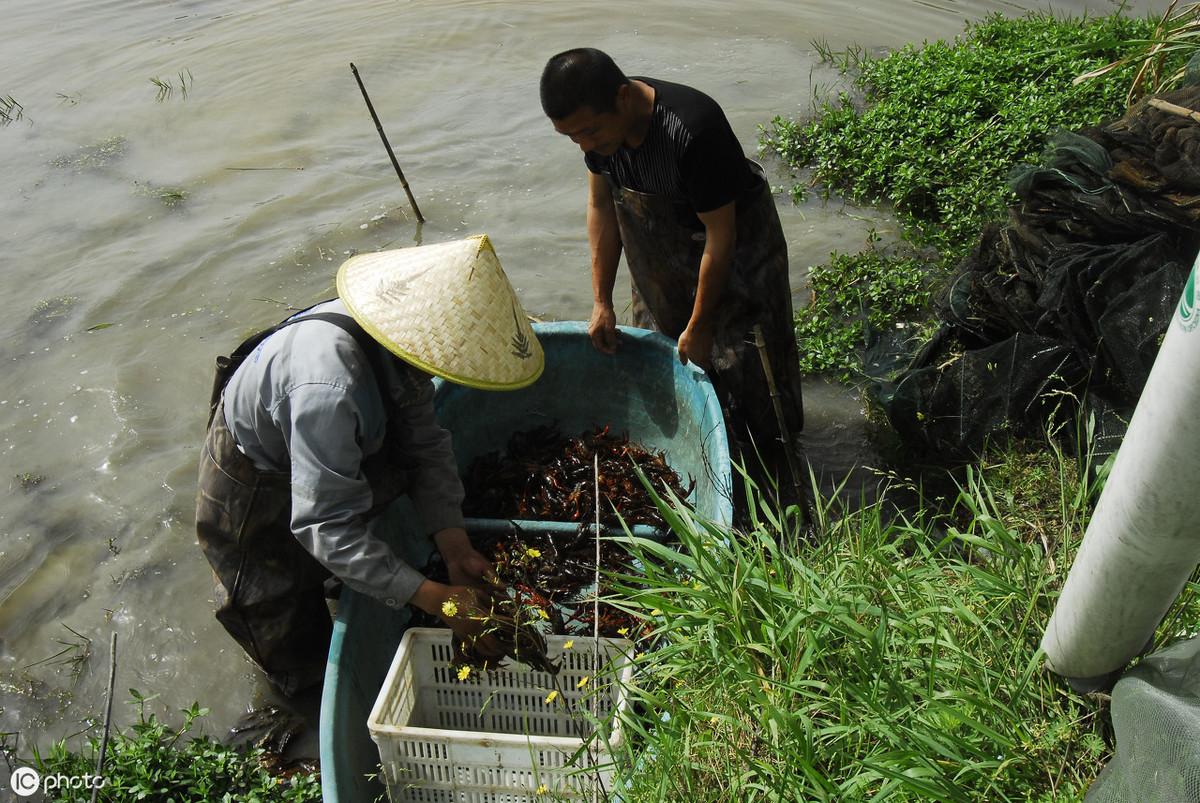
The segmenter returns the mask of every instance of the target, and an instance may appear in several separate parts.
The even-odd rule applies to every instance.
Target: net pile
[[[1200,122],[1156,108],[1148,98],[1111,124],[1055,137],[1039,165],[1018,168],[1009,181],[1018,199],[1005,224],[985,228],[973,253],[961,265],[938,308],[939,330],[915,355],[877,337],[865,358],[879,403],[907,445],[965,458],[981,449],[987,436],[1000,431],[1037,436],[1055,414],[1072,412],[1078,399],[1086,399],[1114,438],[1123,431],[1122,417],[1135,406],[1200,245]],[[1200,109],[1200,87],[1190,86],[1160,98],[1187,109]]]

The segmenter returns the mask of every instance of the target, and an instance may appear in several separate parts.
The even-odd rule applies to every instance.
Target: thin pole
[[[800,479],[800,474],[795,458],[794,451],[776,384],[761,326],[756,324],[752,329],[757,349],[759,353],[770,395],[780,431],[780,436],[794,487],[797,493],[803,498],[803,489]]]
[[[351,62],[350,67],[358,85],[395,170],[416,216],[418,222],[425,222],[392,148],[355,65]]]
[[[102,776],[103,765],[105,760],[111,725],[113,691],[115,683],[116,666],[117,662],[116,655],[117,634],[114,630],[111,637],[110,652],[110,669],[103,735],[96,767],[96,776]],[[91,803],[96,803],[99,786],[93,786],[91,798]]]
[[[595,586],[593,604],[593,717],[595,727],[600,728],[598,711],[599,697],[598,682],[596,678],[600,664],[599,615],[600,571],[601,552],[600,547],[600,506],[599,463],[598,450],[594,455],[594,475],[595,523],[595,567],[594,578]],[[596,774],[596,783],[593,787],[592,803],[598,802],[601,782],[598,768]],[[589,746],[589,758],[593,767],[598,763],[593,740],[593,746]]]

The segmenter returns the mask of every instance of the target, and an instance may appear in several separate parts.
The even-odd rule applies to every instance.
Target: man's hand
[[[444,585],[427,579],[418,589],[411,600],[412,604],[429,614],[437,617],[459,637],[473,646],[476,653],[484,657],[500,657],[503,653],[503,649],[498,640],[488,633],[491,610],[491,598],[486,592],[464,585]]]
[[[708,212],[696,213],[705,227],[705,244],[699,267],[695,300],[688,324],[677,340],[681,363],[693,362],[706,370],[710,369],[719,301],[726,287],[736,248],[736,202],[732,202]]]
[[[714,337],[712,329],[706,326],[697,326],[691,322],[678,339],[677,347],[681,363],[686,364],[690,361],[705,369],[710,368]]]
[[[449,579],[452,585],[470,586],[488,593],[498,590],[498,581],[491,563],[473,547],[465,530],[458,528],[447,528],[435,534],[434,539],[447,567]]]
[[[588,328],[588,333],[595,348],[606,354],[615,354],[617,343],[616,316],[612,305],[595,302]]]

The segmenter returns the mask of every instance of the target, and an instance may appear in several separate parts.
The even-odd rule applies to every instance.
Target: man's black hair
[[[559,53],[548,60],[540,79],[540,96],[543,109],[547,116],[554,120],[564,119],[585,105],[598,114],[615,112],[618,88],[630,81],[605,52],[592,48],[578,48]]]

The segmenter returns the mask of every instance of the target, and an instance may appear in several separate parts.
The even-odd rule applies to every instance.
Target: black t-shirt
[[[651,122],[645,141],[635,149],[623,147],[607,158],[594,152],[585,153],[585,163],[591,172],[610,175],[619,186],[644,193],[665,196],[677,203],[687,204],[696,213],[708,212],[734,201],[757,185],[758,179],[750,170],[743,151],[720,106],[709,96],[689,86],[643,77],[636,77],[656,90]]]

